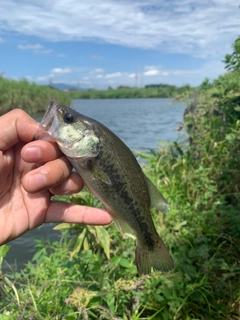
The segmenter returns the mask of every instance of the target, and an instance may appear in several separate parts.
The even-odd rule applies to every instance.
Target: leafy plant
[[[233,52],[234,53],[225,55],[225,59],[222,61],[226,64],[225,68],[229,71],[235,71],[240,70],[240,37],[238,37],[235,41],[233,45],[232,44],[233,50]]]

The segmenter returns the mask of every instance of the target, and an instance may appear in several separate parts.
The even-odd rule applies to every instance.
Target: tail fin
[[[172,270],[174,267],[174,263],[165,245],[161,239],[159,237],[159,240],[155,242],[154,241],[154,245],[152,249],[146,246],[137,243],[135,254],[135,260],[139,275],[140,274],[150,274],[151,272],[151,268],[156,271],[166,272]]]

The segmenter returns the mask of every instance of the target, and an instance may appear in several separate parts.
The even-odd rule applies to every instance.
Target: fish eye
[[[74,119],[74,118],[73,114],[69,113],[65,113],[63,117],[64,122],[69,124],[72,123],[73,123]]]

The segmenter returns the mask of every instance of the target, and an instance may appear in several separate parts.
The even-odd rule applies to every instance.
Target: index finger
[[[110,215],[103,209],[66,203],[58,201],[52,201],[46,213],[44,223],[55,222],[60,222],[75,223],[93,225],[106,225],[111,223],[112,219]]]
[[[31,117],[24,111],[19,109],[15,109],[0,117],[0,150],[6,150],[11,147],[15,144],[20,140],[24,142],[28,142],[33,140],[37,131],[39,124]]]

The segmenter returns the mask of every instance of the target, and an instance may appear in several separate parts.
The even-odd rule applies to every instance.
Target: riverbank
[[[15,108],[19,108],[24,110],[30,114],[32,114],[45,111],[50,100],[54,100],[61,104],[70,105],[73,99],[123,99],[130,98],[128,99],[139,98],[172,98],[194,90],[187,85],[182,87],[178,87],[169,85],[159,85],[142,88],[119,87],[118,89],[98,90],[93,90],[79,91],[75,90],[65,91],[60,91],[53,87],[45,86],[41,86],[34,83],[30,83],[25,80],[20,80],[18,81],[0,78],[0,115],[1,115]]]
[[[180,95],[194,91],[189,85],[181,86],[183,87],[178,87],[170,85],[155,85],[151,86],[147,86],[143,88],[134,88],[121,86],[116,89],[109,88],[108,90],[97,90],[75,91],[70,91],[69,94],[72,99],[126,99],[149,98],[173,98],[177,96],[182,96]]]

